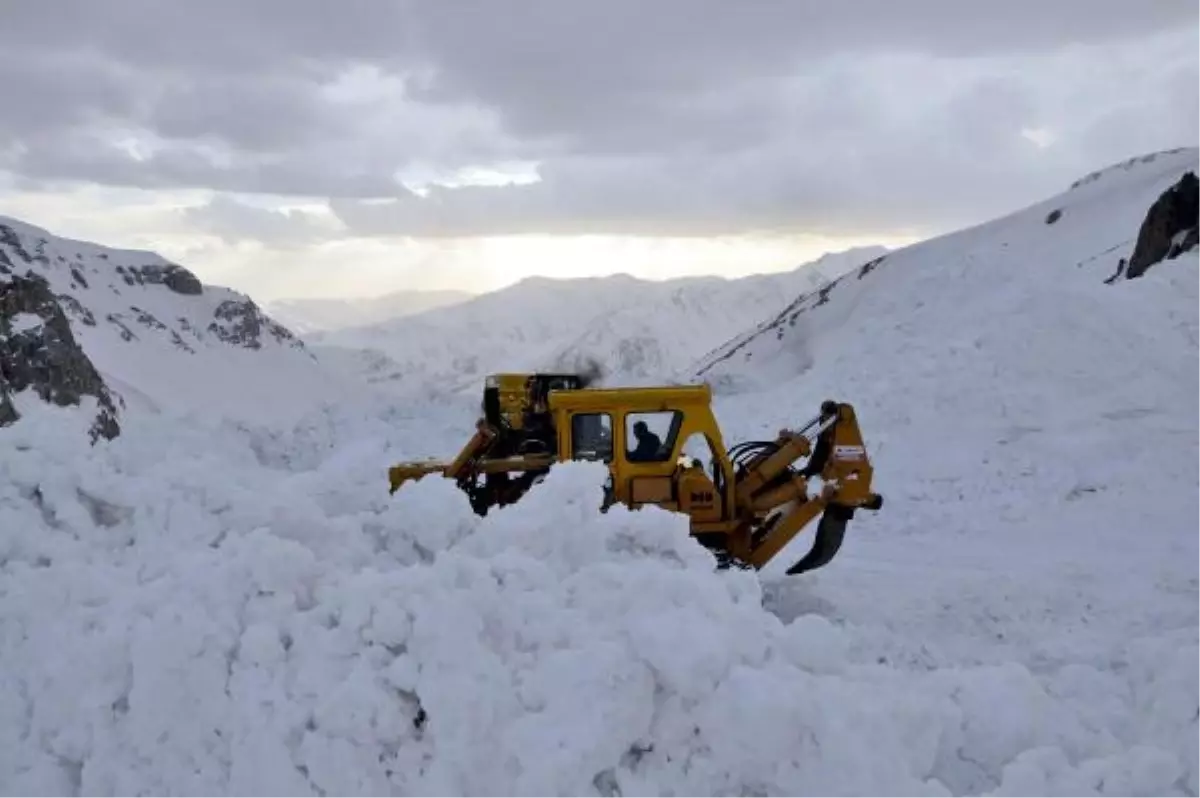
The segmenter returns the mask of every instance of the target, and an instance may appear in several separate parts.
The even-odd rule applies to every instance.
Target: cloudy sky
[[[0,210],[60,234],[157,250],[186,264],[207,281],[231,285],[259,297],[367,295],[407,287],[488,290],[534,273],[559,276],[626,271],[654,278],[696,272],[740,274],[795,265],[824,251],[862,244],[896,245],[991,218],[1061,190],[1088,171],[1142,152],[1198,143],[1198,21],[1196,0],[1010,0],[1006,2],[831,0],[419,0],[274,0],[189,2],[154,0],[7,0],[0,30]]]

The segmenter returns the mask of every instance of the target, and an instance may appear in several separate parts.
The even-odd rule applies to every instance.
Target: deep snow
[[[1170,529],[1126,558],[1112,540],[1051,544],[1036,558],[1027,535],[992,540],[950,525],[893,486],[893,503],[907,510],[860,523],[846,557],[804,583],[713,571],[707,555],[688,541],[682,520],[658,511],[594,513],[602,474],[582,463],[559,468],[522,503],[480,522],[448,483],[428,480],[388,501],[380,476],[381,448],[356,441],[312,471],[264,469],[238,435],[137,427],[107,449],[86,450],[67,425],[34,422],[17,427],[16,450],[37,430],[37,446],[4,458],[0,514],[4,537],[0,781],[5,793],[164,794],[591,794],[619,789],[622,794],[943,794],[959,792],[1158,794],[1195,789],[1195,557]],[[1100,523],[1085,510],[1055,520]]]
[[[1155,266],[1140,280],[1103,285],[1152,199],[1196,160],[1195,153],[1111,173],[1009,218],[889,255],[884,264],[806,316],[805,338],[766,338],[749,362],[728,359],[717,411],[729,442],[768,434],[807,418],[827,395],[855,403],[875,462],[884,510],[856,517],[839,558],[808,578],[713,571],[711,558],[687,538],[684,520],[656,510],[595,512],[604,475],[585,463],[558,467],[519,504],[479,520],[451,484],[430,478],[388,497],[385,467],[397,458],[456,452],[470,432],[478,397],[427,405],[345,405],[308,418],[294,433],[138,410],[115,442],[90,448],[81,430],[88,416],[21,398],[22,422],[0,432],[0,787],[7,794],[1197,794],[1198,754],[1197,323],[1197,253]],[[803,375],[785,365],[801,344],[809,358]],[[1050,206],[1065,209],[1055,226],[1043,223]]]

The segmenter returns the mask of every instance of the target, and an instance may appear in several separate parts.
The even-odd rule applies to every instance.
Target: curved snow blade
[[[848,514],[829,507],[822,516],[816,531],[814,543],[809,552],[787,570],[787,574],[794,575],[817,569],[829,563],[837,553],[841,546],[849,519]]]

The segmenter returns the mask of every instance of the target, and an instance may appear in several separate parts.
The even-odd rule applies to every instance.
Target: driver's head
[[[645,436],[648,432],[648,425],[643,421],[638,421],[633,425],[633,430],[636,437],[640,438]]]

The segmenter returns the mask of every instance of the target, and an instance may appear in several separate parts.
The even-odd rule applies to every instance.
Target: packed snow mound
[[[280,299],[264,303],[268,312],[296,333],[302,336],[315,332],[328,331],[380,323],[471,300],[474,295],[464,291],[440,290],[399,290],[375,297],[336,299],[299,298],[295,299]]]
[[[622,274],[607,277],[562,280],[536,277],[468,301],[380,324],[307,335],[306,340],[322,358],[334,358],[347,373],[359,367],[369,381],[408,393],[478,392],[482,377],[490,372],[552,370],[582,362],[599,363],[609,385],[673,380],[692,362],[752,322],[766,310],[781,306],[780,298],[822,285],[886,250],[882,247],[864,247],[831,254],[789,272],[739,278],[693,277],[662,281],[645,280]]]
[[[61,427],[60,409],[45,405],[0,454],[0,655],[0,785],[13,794],[868,794],[1194,792],[1195,634],[1128,640],[1113,671],[1074,661],[905,663],[880,631],[841,620],[810,599],[782,618],[752,573],[714,571],[712,557],[689,539],[684,518],[654,509],[597,511],[605,469],[585,462],[558,466],[518,504],[479,519],[448,480],[422,480],[389,499],[379,480],[387,451],[365,449],[362,437],[303,473],[263,468],[243,437],[148,422],[95,450]]]
[[[74,338],[109,387],[131,411],[190,412],[267,423],[287,422],[323,401],[339,398],[347,393],[321,366],[298,338],[263,313],[251,298],[230,289],[202,284],[192,273],[154,253],[113,248],[57,237],[46,230],[0,215],[0,283],[31,273],[45,280],[64,311]]]

